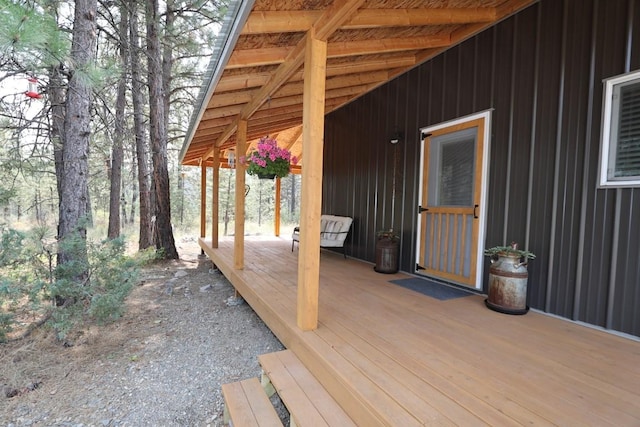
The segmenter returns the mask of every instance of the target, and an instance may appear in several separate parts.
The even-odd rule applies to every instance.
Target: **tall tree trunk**
[[[65,109],[65,87],[64,78],[62,74],[62,64],[53,65],[49,70],[49,74],[48,97],[51,104],[50,125],[50,139],[53,147],[56,181],[58,201],[62,199],[63,165],[63,151],[64,131]]]
[[[48,93],[48,97],[51,107],[51,112],[49,116],[49,136],[53,149],[57,196],[59,202],[62,197],[63,167],[63,151],[64,131],[65,109],[65,79],[62,72],[63,66],[62,62],[50,66],[48,70],[49,76]],[[59,3],[57,0],[51,0],[50,5],[51,13],[57,17],[58,13]]]
[[[178,256],[172,231],[167,152],[167,130],[164,103],[164,99],[161,52],[160,48],[158,0],[151,0],[146,2],[147,8],[146,18],[147,26],[147,58],[148,62],[149,86],[150,141],[152,150],[153,172],[153,178],[155,190],[155,234],[156,248],[163,251],[166,258],[177,260]]]
[[[120,234],[121,219],[120,214],[121,193],[122,181],[122,168],[124,155],[123,150],[124,126],[125,121],[126,85],[128,57],[128,15],[126,6],[123,1],[120,5],[119,37],[120,49],[120,64],[122,69],[117,89],[114,138],[112,150],[112,169],[110,185],[109,210],[109,217],[107,237],[110,239],[116,239]]]
[[[123,180],[122,184],[121,193],[120,203],[121,211],[121,224],[124,225],[129,223],[128,221],[127,208],[127,204],[126,200],[127,194],[126,188],[124,180]]]
[[[134,146],[134,152],[132,158],[133,158],[131,172],[131,181],[132,185],[131,194],[131,202],[129,220],[129,224],[133,224],[135,221],[136,204],[138,193],[138,188],[136,182],[136,178],[138,170],[135,150]]]
[[[55,203],[56,197],[55,199],[53,189],[52,187],[48,187],[50,188],[50,200],[49,211],[50,215],[54,216],[56,212],[56,208]]]
[[[34,207],[36,219],[37,224],[42,224],[41,197],[39,188],[37,188],[35,192],[34,199]]]
[[[164,126],[166,130],[169,115],[171,94],[173,57],[173,47],[175,43],[174,25],[176,17],[175,14],[175,0],[166,0],[165,26],[164,30],[165,34],[164,38],[162,60],[162,72],[163,98],[164,109],[166,118]]]
[[[96,19],[97,0],[76,0],[75,7],[70,60],[73,67],[67,93],[62,154],[63,167],[59,208],[59,239],[63,243],[74,237],[78,239],[72,251],[65,245],[61,245],[58,255],[58,264],[76,262],[86,265],[87,252],[86,245],[86,230],[88,183],[88,159],[91,116],[90,112],[92,93],[85,74],[90,66],[96,51]],[[77,273],[76,280],[85,280],[87,273],[86,270]]]
[[[140,205],[139,216],[139,250],[145,249],[154,245],[152,230],[149,174],[143,113],[145,104],[144,87],[140,70],[140,47],[138,30],[137,7],[137,0],[131,0],[129,10],[131,14],[129,19],[130,27],[130,32],[132,87],[132,98],[135,139],[136,143],[135,148]],[[134,199],[132,199],[132,210],[135,206]]]

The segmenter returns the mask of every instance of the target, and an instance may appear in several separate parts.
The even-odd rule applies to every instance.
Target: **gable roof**
[[[214,49],[180,155],[181,164],[198,165],[212,156],[214,146],[224,150],[234,146],[236,128],[239,120],[248,120],[248,141],[267,135],[277,138],[280,145],[288,148],[301,159],[303,77],[306,33],[313,26],[318,37],[327,41],[327,69],[325,115],[501,20],[532,4],[538,0],[276,0],[234,0],[230,5]]]

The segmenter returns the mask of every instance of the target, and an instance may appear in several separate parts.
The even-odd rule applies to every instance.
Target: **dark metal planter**
[[[375,253],[376,251],[376,263],[374,270],[379,273],[392,274],[397,272],[399,268],[399,240],[395,238],[381,237],[376,242]]]

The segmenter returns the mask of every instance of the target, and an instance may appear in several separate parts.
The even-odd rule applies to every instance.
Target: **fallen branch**
[[[40,327],[50,319],[52,315],[52,311],[50,309],[44,316],[35,322],[29,324],[25,330],[21,333],[16,336],[9,338],[6,342],[15,342],[23,339],[27,337],[35,330]]]

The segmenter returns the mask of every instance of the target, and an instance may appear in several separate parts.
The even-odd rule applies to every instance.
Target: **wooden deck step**
[[[252,378],[244,380],[221,385],[225,403],[224,420],[229,426],[238,427],[252,427],[256,426],[265,427],[282,427],[283,425],[280,419],[262,386],[258,378]]]
[[[299,427],[310,426],[336,426],[347,427],[356,425],[348,415],[296,356],[290,349],[259,356],[259,361],[266,376],[290,413],[291,426]]]

